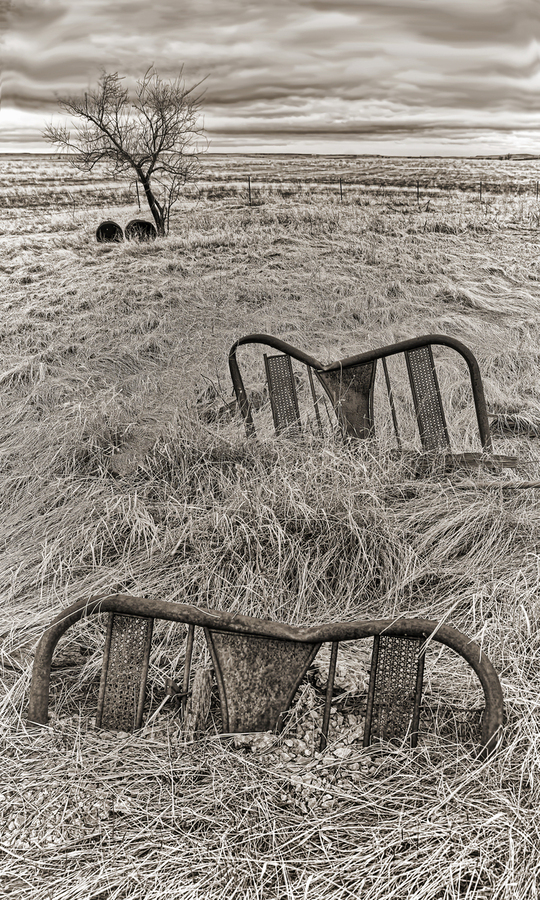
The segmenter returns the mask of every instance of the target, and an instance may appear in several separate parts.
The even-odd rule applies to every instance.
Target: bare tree
[[[152,66],[137,83],[135,96],[131,98],[118,73],[102,73],[97,88],[81,97],[58,97],[59,106],[69,115],[81,121],[76,123],[74,134],[65,126],[48,125],[43,134],[48,141],[74,152],[73,162],[79,169],[90,170],[102,162],[114,176],[132,171],[143,189],[159,235],[168,233],[170,210],[181,194],[181,187],[199,172],[199,158],[193,147],[195,140],[203,134],[199,124],[201,96],[194,93],[200,83],[188,88],[182,78],[182,71],[174,81],[163,81]]]

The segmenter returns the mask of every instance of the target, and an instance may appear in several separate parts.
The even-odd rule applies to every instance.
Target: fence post
[[[482,180],[480,180],[479,193],[479,197],[481,203],[482,200]]]
[[[340,177],[339,181],[340,193],[340,202],[342,202],[343,198],[342,184],[342,180]]]
[[[419,202],[420,196],[419,185],[419,183],[418,179],[416,183],[417,191],[417,202]]]
[[[252,176],[248,175],[248,187],[249,203],[250,207],[252,204],[251,185],[251,177]]]
[[[539,188],[539,183],[540,182],[536,181],[536,200],[538,200]]]

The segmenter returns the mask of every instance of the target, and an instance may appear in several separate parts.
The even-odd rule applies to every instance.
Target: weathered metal
[[[104,612],[178,622],[223,634],[249,636],[269,642],[291,642],[304,646],[306,658],[315,654],[321,643],[330,642],[336,645],[340,642],[384,635],[396,637],[413,637],[445,644],[465,659],[475,672],[481,684],[485,699],[485,708],[482,720],[479,755],[486,756],[498,745],[503,721],[504,705],[502,691],[496,672],[479,645],[451,626],[424,619],[382,619],[334,623],[312,626],[294,626],[223,611],[211,610],[174,602],[116,594],[107,596],[100,596],[76,603],[61,612],[53,621],[40,640],[35,654],[27,717],[29,722],[42,725],[47,724],[51,667],[54,650],[61,636],[82,618]],[[249,696],[241,701],[245,709],[249,703]],[[288,692],[283,692],[287,700],[290,696],[291,684]],[[228,686],[224,691],[227,698],[230,692]],[[263,694],[263,679],[259,686]],[[241,678],[239,690],[243,690]]]
[[[270,355],[264,354],[264,361],[268,387],[276,433],[279,434],[285,432],[291,435],[299,435],[301,428],[300,415],[291,357],[286,354]]]
[[[131,731],[140,727],[142,721],[153,626],[153,619],[136,616],[127,616],[110,613],[105,644],[96,717],[96,726],[111,730]]]
[[[382,363],[388,399],[390,407],[394,431],[399,451],[402,449],[402,442],[398,424],[393,392],[388,369],[387,361],[385,357],[382,357]]]
[[[241,635],[204,629],[214,666],[220,696],[223,730],[232,733],[257,732],[273,730],[277,727],[283,712],[288,709],[303,677],[320,648],[320,643],[301,643],[297,641],[286,641],[251,635]]]
[[[321,731],[320,750],[322,751],[326,748],[330,719],[336,669],[339,646],[339,642],[333,642],[331,648],[331,652],[327,682],[323,720]]]
[[[314,384],[313,371],[310,366],[306,366],[311,393],[319,436],[322,438],[324,437],[324,432],[319,407],[320,400],[316,393]]]
[[[271,335],[257,333],[248,335],[237,340],[229,352],[229,366],[234,389],[248,435],[253,435],[255,431],[252,414],[237,360],[237,351],[242,345],[257,344],[269,346],[311,367],[327,391],[345,434],[357,437],[364,437],[373,435],[373,379],[369,382],[369,369],[362,370],[362,367],[401,353],[407,354],[422,348],[438,345],[450,347],[464,359],[468,368],[481,445],[484,453],[491,453],[493,448],[481,375],[477,360],[471,350],[458,340],[444,335],[425,335],[366,352],[324,365],[310,355]],[[422,408],[421,386],[418,380],[417,385],[419,409]],[[354,401],[352,394],[358,391],[358,398]],[[363,376],[357,376],[363,370]]]
[[[445,335],[433,334],[406,340],[392,345],[349,357],[337,363],[333,363],[325,367],[325,371],[332,370],[340,366],[346,367],[368,361],[407,352],[423,346],[436,345],[448,346],[460,354],[466,363],[470,374],[471,386],[482,447],[487,452],[492,451],[492,442],[481,375],[478,363],[472,351],[461,342]]]
[[[417,746],[425,655],[421,651],[423,642],[422,638],[409,636],[396,637],[385,634],[375,636],[371,664],[363,743],[366,748],[375,740],[402,741],[408,736],[411,747]]]
[[[373,395],[376,367],[376,360],[371,362],[346,368],[329,371],[316,370],[316,375],[328,394],[343,432],[353,437],[364,439],[373,435]]]
[[[182,686],[182,703],[181,707],[182,715],[184,717],[186,708],[189,688],[189,679],[192,657],[194,643],[195,627],[192,623],[188,627],[184,672]]]
[[[253,343],[266,345],[303,363],[314,370],[321,368],[321,364],[313,357],[295,348],[278,338],[263,334],[253,334],[238,340],[231,349],[229,356],[229,368],[238,405],[243,418],[248,436],[253,436],[255,432],[251,408],[245,389],[237,360],[236,351],[239,346]]]
[[[450,442],[431,345],[428,345],[404,352],[422,446],[425,451],[451,451]]]

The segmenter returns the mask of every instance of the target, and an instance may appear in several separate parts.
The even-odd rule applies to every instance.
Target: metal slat
[[[299,434],[301,429],[300,415],[293,370],[290,356],[283,354],[268,356],[265,353],[264,358],[267,381],[276,434],[286,431],[290,434]]]
[[[431,346],[427,345],[416,349],[405,352],[406,361],[422,446],[425,451],[450,451],[450,443]]]
[[[367,748],[374,740],[395,741],[402,741],[408,736],[412,747],[417,745],[424,664],[424,654],[419,655],[423,642],[422,638],[410,637],[392,637],[381,635],[374,638],[363,745]]]
[[[153,619],[115,614],[111,613],[109,618],[106,642],[103,661],[96,719],[97,727],[113,730],[130,731],[139,728],[142,722],[146,684],[153,627]]]
[[[321,418],[319,410],[319,399],[315,391],[314,381],[311,366],[306,365],[310,387],[319,434],[320,437],[323,438],[324,434]]]
[[[386,358],[382,357],[382,362],[388,398],[390,406],[393,425],[398,447],[401,451],[402,447],[402,443],[398,423],[392,388]]]
[[[319,749],[322,752],[326,748],[328,740],[328,733],[330,720],[336,669],[339,646],[339,642],[332,642],[332,646],[327,684],[324,710]]]

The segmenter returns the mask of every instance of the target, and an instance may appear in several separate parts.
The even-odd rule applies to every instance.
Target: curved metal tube
[[[325,371],[343,368],[376,359],[415,349],[422,346],[437,344],[451,347],[463,357],[469,369],[472,390],[481,441],[483,449],[492,451],[492,442],[481,375],[478,363],[472,351],[465,345],[457,339],[438,334],[432,334],[402,341],[392,345],[363,353],[326,366]]]
[[[245,425],[248,436],[255,436],[255,429],[251,412],[251,407],[245,389],[237,361],[236,352],[239,346],[251,343],[257,343],[269,346],[296,359],[301,362],[317,370],[321,368],[322,364],[314,358],[280,339],[266,334],[251,334],[236,341],[229,353],[228,359],[231,378],[239,406]]]
[[[310,366],[318,372],[323,373],[339,372],[350,367],[355,367],[382,358],[418,348],[423,346],[436,344],[450,347],[460,354],[468,365],[480,437],[483,449],[492,452],[492,441],[481,375],[478,363],[472,351],[457,339],[443,335],[436,334],[424,335],[372,350],[331,363],[327,365],[323,365],[313,357],[279,339],[267,334],[251,334],[237,340],[229,352],[229,366],[233,385],[248,434],[254,434],[254,427],[249,403],[240,373],[236,356],[237,347],[252,343],[258,343],[270,346]]]
[[[381,634],[393,636],[415,636],[437,641],[451,648],[466,660],[476,673],[483,689],[485,700],[479,755],[484,758],[498,746],[503,720],[504,704],[501,686],[494,668],[479,646],[460,632],[450,626],[423,619],[382,619],[336,623],[314,626],[294,626],[223,611],[215,611],[179,603],[117,594],[92,598],[74,604],[63,611],[55,618],[38,643],[35,654],[27,717],[29,723],[44,725],[48,720],[49,691],[51,667],[54,650],[61,636],[80,619],[96,613],[113,612],[122,614],[163,619],[226,632],[312,644],[366,638]]]

